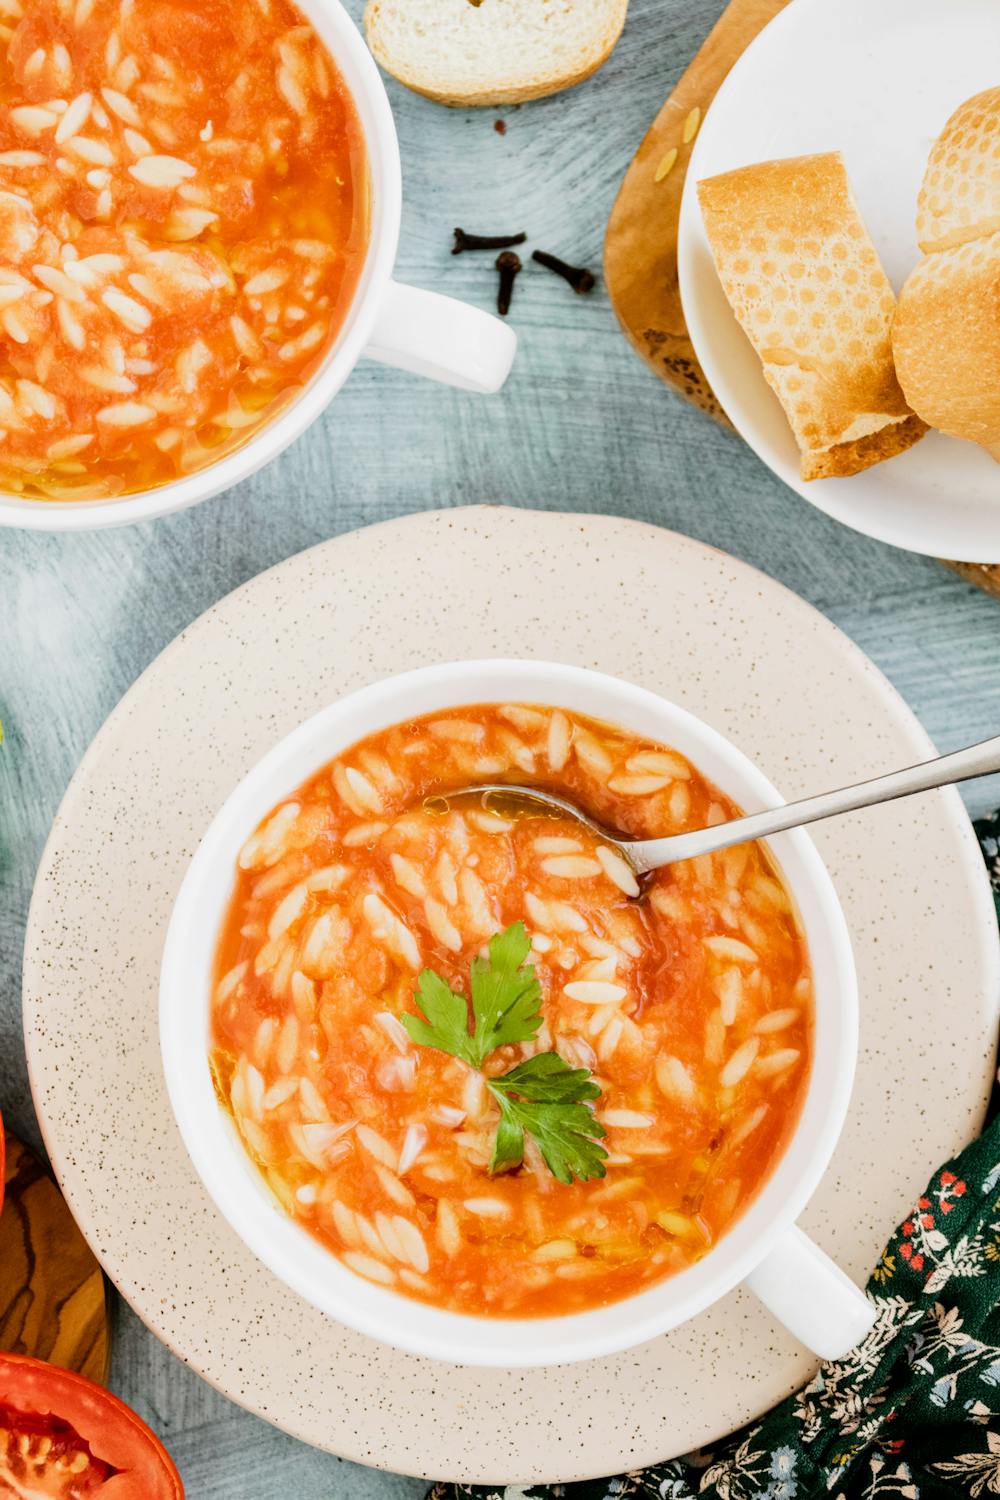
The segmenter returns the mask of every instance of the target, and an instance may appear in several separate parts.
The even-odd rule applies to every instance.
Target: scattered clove
[[[495,265],[500,277],[497,301],[498,312],[502,316],[507,316],[510,308],[514,281],[522,269],[522,262],[514,251],[507,249],[498,256]]]
[[[535,250],[532,257],[534,261],[551,270],[568,282],[577,294],[585,294],[590,292],[596,284],[596,278],[590,270],[571,266],[557,257],[541,250]]]
[[[498,309],[501,316],[506,316],[510,308],[515,277],[522,271],[522,262],[510,247],[523,244],[527,238],[526,232],[493,236],[470,234],[457,226],[454,231],[454,246],[451,254],[457,255],[465,251],[500,250],[495,265],[499,274]],[[548,252],[535,250],[532,255],[533,260],[563,278],[577,294],[588,294],[596,284],[596,277],[589,269],[572,266]]]
[[[501,250],[516,245],[523,244],[528,236],[525,232],[507,235],[486,236],[466,233],[463,229],[456,227],[454,231],[454,246],[451,254],[457,255],[466,251],[487,250]]]

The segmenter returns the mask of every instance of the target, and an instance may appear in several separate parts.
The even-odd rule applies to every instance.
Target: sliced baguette
[[[368,43],[377,61],[410,89],[449,106],[509,104],[544,96],[580,83],[598,69],[613,50],[624,25],[628,0],[477,0],[368,0],[364,18]]]
[[[952,436],[979,443],[1000,461],[1000,231],[926,256],[911,273],[901,293],[893,331],[893,350],[900,382],[910,404],[929,424]]]
[[[928,254],[962,244],[974,237],[989,235],[1000,229],[1000,88],[991,88],[967,100],[950,117],[931,151],[918,200],[917,235],[921,251]]]
[[[1000,88],[989,89],[969,99],[952,114],[932,148],[918,200],[917,237],[924,255],[902,288],[893,329],[893,351],[900,382],[910,404],[931,425],[952,436],[981,444],[1000,461]]]
[[[764,375],[780,399],[800,449],[800,472],[804,480],[852,475],[913,445],[927,429],[908,407],[893,368],[890,332],[896,299],[857,208],[841,154],[829,153],[758,164],[699,182],[698,193],[709,241],[726,296],[763,364]]]

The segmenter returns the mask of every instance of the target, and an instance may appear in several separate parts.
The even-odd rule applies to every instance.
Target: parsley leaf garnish
[[[453,1054],[479,1070],[489,1055],[501,1046],[533,1039],[542,1023],[540,987],[533,966],[522,967],[531,947],[523,922],[517,922],[490,940],[488,959],[476,957],[471,964],[472,1032],[469,1025],[469,1003],[463,995],[457,994],[435,970],[425,969],[418,978],[418,998],[426,1021],[404,1013],[400,1019],[414,1042]]]
[[[424,1018],[405,1013],[399,1017],[411,1039],[418,1044],[446,1052],[476,1066],[474,1040],[469,1031],[469,1008],[465,996],[454,992],[443,978],[431,969],[426,969],[419,975],[417,993]]]
[[[503,1046],[533,1039],[542,1024],[541,991],[534,966],[524,964],[531,947],[523,922],[515,922],[505,932],[495,935],[490,941],[488,959],[477,957],[471,963],[471,991],[476,1024],[476,1038],[479,1048],[480,1064],[494,1051]]]
[[[523,923],[517,922],[490,940],[488,958],[473,959],[470,977],[471,1004],[430,968],[419,975],[417,993],[423,1016],[404,1014],[400,1018],[412,1041],[456,1056],[478,1071],[493,1052],[503,1046],[534,1039],[542,1023],[541,992],[534,967],[524,964],[531,947]],[[605,1133],[589,1104],[601,1094],[588,1069],[573,1069],[554,1051],[534,1055],[500,1076],[484,1079],[501,1112],[489,1169],[492,1175],[522,1165],[526,1134],[534,1139],[549,1170],[563,1184],[604,1176],[606,1152],[597,1142]]]
[[[500,1077],[487,1079],[487,1085],[501,1108],[501,1117],[490,1163],[491,1175],[522,1163],[525,1132],[533,1137],[550,1172],[563,1184],[570,1184],[575,1176],[583,1181],[606,1175],[603,1163],[607,1153],[596,1140],[606,1133],[587,1102],[600,1097],[600,1089],[587,1069],[573,1069],[553,1051],[531,1057]]]

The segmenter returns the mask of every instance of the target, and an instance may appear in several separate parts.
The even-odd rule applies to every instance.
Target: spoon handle
[[[624,843],[637,872],[644,873],[675,862],[761,838],[837,815],[995,772],[1000,772],[1000,735],[964,749],[856,785],[790,803],[709,828],[659,839]]]

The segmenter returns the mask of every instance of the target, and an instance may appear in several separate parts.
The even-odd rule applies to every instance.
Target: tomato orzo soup
[[[278,806],[245,844],[219,945],[211,1013],[212,1065],[219,1097],[282,1206],[350,1268],[380,1284],[455,1311],[502,1316],[554,1315],[602,1305],[641,1289],[701,1258],[738,1219],[778,1159],[797,1119],[810,1071],[813,989],[804,941],[781,877],[759,846],[742,846],[666,868],[638,885],[621,857],[575,820],[447,794],[484,778],[533,783],[567,795],[605,824],[637,837],[677,832],[737,816],[739,810],[678,753],[602,723],[538,706],[484,704],[395,725],[352,747]],[[468,996],[470,962],[497,932],[523,921],[540,987],[541,1027],[532,1039],[498,1049],[480,1069],[412,1039],[402,1019],[419,1015],[418,974],[427,967]],[[590,1181],[558,1182],[530,1135],[520,1167],[489,1175],[500,1116],[488,1081],[545,1051],[592,1075],[606,1158]]]
[[[34,498],[83,501],[143,490],[190,474],[243,443],[309,380],[342,323],[357,284],[367,242],[368,182],[361,127],[351,98],[314,30],[288,0],[0,0],[0,488]]]

